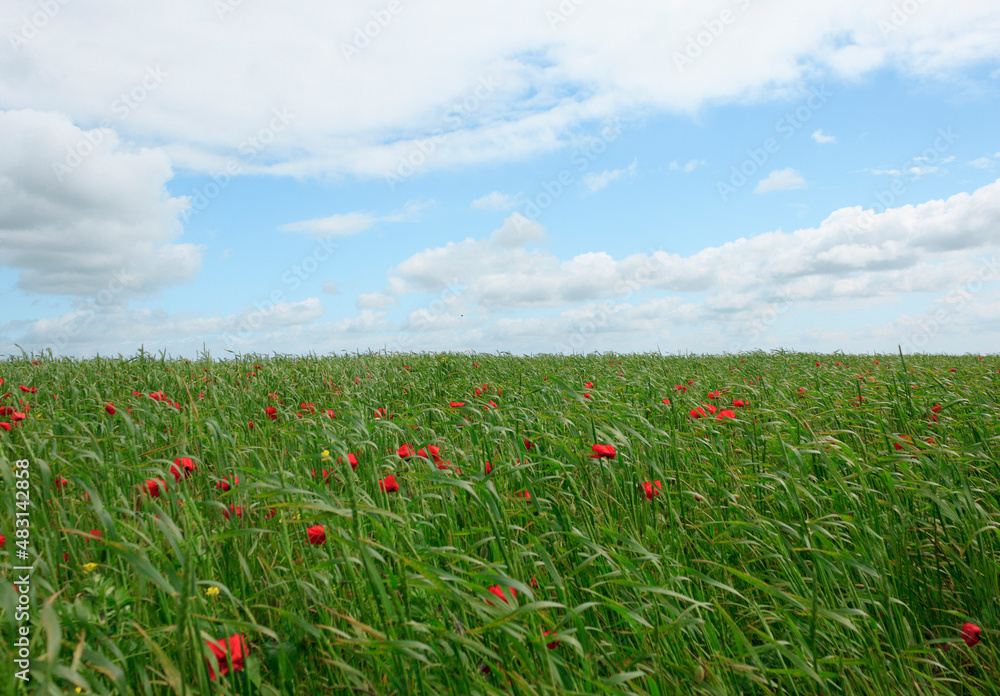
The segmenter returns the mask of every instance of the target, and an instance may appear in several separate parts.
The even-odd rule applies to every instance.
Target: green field
[[[162,694],[826,694],[998,694],[1000,681],[1000,357],[757,353],[732,356],[596,355],[570,357],[436,354],[169,359],[142,354],[130,359],[8,359],[0,365],[0,526],[1,683],[27,693]],[[30,630],[31,682],[16,680],[15,641],[22,625]],[[31,565],[28,621],[17,621],[17,565]]]

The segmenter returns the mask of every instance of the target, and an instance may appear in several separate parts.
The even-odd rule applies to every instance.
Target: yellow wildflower
[[[98,566],[98,564],[91,562],[83,565],[83,568],[85,572],[89,573],[95,570]]]
[[[324,449],[321,456],[322,461],[326,462],[331,461],[332,461],[329,450],[325,449]]]
[[[219,588],[215,586],[212,586],[207,588],[205,592],[207,597],[212,597],[218,595],[220,592]]]

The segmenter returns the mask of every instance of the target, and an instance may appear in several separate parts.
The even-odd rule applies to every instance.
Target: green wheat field
[[[1000,694],[1000,356],[862,355],[758,352],[727,356],[380,354],[173,359],[160,355],[78,360],[20,356],[0,361],[0,692],[42,694],[651,694]],[[23,627],[30,632],[30,671],[21,673],[15,643]],[[32,566],[27,588],[15,566]]]

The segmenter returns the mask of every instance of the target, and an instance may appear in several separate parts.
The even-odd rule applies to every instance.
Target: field
[[[732,356],[596,355],[570,357],[436,354],[168,359],[162,356],[85,360],[11,358],[0,363],[0,626],[0,683],[28,693],[159,694],[894,694],[998,694],[1000,676],[1000,357],[757,353]],[[31,683],[16,679],[16,638],[25,625],[30,629]],[[17,619],[19,565],[34,565],[27,592],[30,620]]]

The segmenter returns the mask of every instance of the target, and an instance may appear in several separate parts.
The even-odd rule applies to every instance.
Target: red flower
[[[426,452],[423,448],[417,451],[417,455],[426,459],[432,459],[434,463],[439,463],[441,460],[439,456],[440,448],[436,446],[428,445]]]
[[[484,409],[487,410],[490,408],[497,408],[498,406],[495,401],[490,401],[485,407],[484,405]]]
[[[179,484],[182,478],[188,478],[196,468],[194,461],[188,457],[179,458],[174,459],[174,463],[171,468],[171,472]]]
[[[68,481],[64,478],[57,476],[54,481],[56,488],[60,490],[68,485]]]
[[[251,430],[254,426],[254,425],[252,421],[250,421],[248,422],[248,426]]]
[[[376,419],[377,418],[385,418],[386,416],[386,409],[384,408],[380,408],[375,410],[374,414]]]
[[[663,403],[670,406],[671,402],[669,398],[664,398],[663,400],[662,398],[662,403]]]
[[[697,407],[689,412],[691,417],[698,419],[706,416],[705,411],[701,407]]]
[[[348,453],[348,462],[351,466],[353,471],[358,465],[358,460],[356,455],[352,453]],[[338,457],[338,464],[342,461],[340,457]]]
[[[712,399],[714,399],[720,396],[720,392],[716,390],[717,391],[711,391],[707,394],[707,398]]]
[[[531,450],[534,446],[535,445],[528,440],[526,438],[524,441],[524,445],[526,450]]]
[[[912,445],[912,440],[910,436],[906,435],[900,435],[899,437]],[[896,450],[903,450],[903,446],[898,442],[894,442],[893,444]]]
[[[593,382],[587,381],[589,382],[585,382],[585,388],[593,388],[594,384]]]
[[[22,412],[15,411],[10,413],[11,421],[16,422],[26,419],[26,414]]]
[[[395,479],[394,475],[390,475],[379,481],[380,489],[385,492],[395,492],[399,490],[399,486]]]
[[[277,420],[277,409],[272,406],[267,406],[264,410],[268,417],[273,420]]]
[[[485,464],[485,470],[487,475],[491,474],[492,468],[491,463],[487,461]]]
[[[161,480],[146,480],[145,483],[146,488],[150,496],[157,499],[160,495],[161,489],[166,492],[166,484]]]
[[[729,409],[720,411],[716,417],[717,420],[732,419],[736,418],[735,412]]]
[[[223,492],[229,491],[231,488],[229,481],[229,477],[224,477],[223,480],[219,481],[216,487],[223,490]],[[239,484],[239,477],[234,475],[232,485],[236,485]]]
[[[97,529],[92,529],[89,533],[89,537],[87,538],[88,542],[93,539],[99,539],[103,538],[101,531]]]
[[[457,408],[462,407],[466,405],[466,402],[457,402],[451,401],[453,402],[449,402],[449,406],[453,408]]]
[[[148,396],[153,399],[159,401],[166,398],[162,391],[157,391],[149,394]]]
[[[7,422],[0,422],[0,429],[2,429],[9,432],[12,428],[11,424]]]
[[[116,414],[116,409],[114,405],[112,403],[108,402],[105,407],[106,412],[110,415],[112,415],[112,416]]]
[[[717,409],[715,406],[706,404],[702,404],[710,415],[714,415],[716,413]]]
[[[686,392],[687,391],[687,387],[683,385],[678,384],[674,386],[678,391],[682,392]]]
[[[517,493],[517,497],[522,498],[527,500],[531,498],[531,497],[530,493],[526,490]]]
[[[321,525],[317,525],[306,529],[310,545],[324,545],[326,542],[325,527]]]
[[[509,603],[503,591],[497,584],[488,588],[488,592],[493,594],[502,600],[506,603]],[[512,588],[507,588],[512,598],[516,598],[516,589]],[[494,607],[493,603],[487,600],[487,604]]]
[[[660,495],[661,491],[661,480],[655,480],[651,482],[647,481],[642,483],[647,499],[652,500],[654,496]]]
[[[734,407],[745,407],[747,404],[747,402],[741,399],[734,399],[733,404]]]
[[[248,649],[243,634],[235,634],[225,639],[206,642],[214,655],[218,664],[219,674],[223,675],[229,672],[231,662],[233,672],[243,671],[244,667],[244,658]],[[212,660],[207,659],[210,679],[214,681],[216,677],[212,664]]]
[[[229,507],[229,511],[234,512],[238,518],[241,518],[243,513],[242,507],[235,506],[233,503]],[[230,519],[229,512],[224,510],[223,513],[226,519]]]
[[[937,403],[933,405],[931,409],[933,413],[938,413],[941,411],[943,407],[939,404],[937,404]]]
[[[332,419],[336,417],[336,412],[333,410],[329,410],[329,409],[324,411],[324,412],[328,417],[328,418]]]
[[[308,411],[310,413],[316,413],[316,408],[313,404],[308,402],[303,402],[305,403],[300,404],[300,408],[304,411]]]
[[[398,457],[406,459],[415,456],[416,453],[413,448],[409,443],[405,443],[397,451]]]
[[[37,393],[37,387],[27,387],[23,385],[19,385],[21,390],[26,393]]]
[[[4,535],[0,534],[0,548],[4,547],[6,543],[6,538]]]
[[[547,648],[551,650],[556,648],[560,645],[560,641],[556,640],[556,641],[547,642],[546,644]],[[547,636],[550,635],[551,631],[545,630],[547,631],[543,631],[543,636]]]
[[[583,393],[584,398],[588,399],[592,397],[591,396],[590,394],[585,392],[584,395]]]
[[[968,622],[962,625],[962,637],[967,646],[972,647],[976,645],[980,640],[981,628],[975,624]]]
[[[608,445],[594,444],[592,447],[592,451],[591,458],[605,458],[612,459],[616,457],[616,452],[613,445]]]

